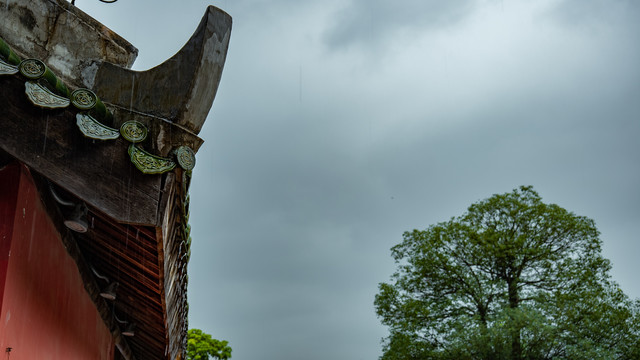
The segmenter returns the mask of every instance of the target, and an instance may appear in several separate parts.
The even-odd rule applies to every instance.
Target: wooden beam
[[[127,150],[129,144],[122,138],[104,141],[85,138],[76,126],[76,111],[68,109],[58,110],[41,109],[31,104],[25,95],[25,80],[18,75],[0,77],[0,147],[6,152],[89,204],[103,212],[118,222],[153,226],[157,225],[158,208],[161,191],[162,175],[146,175],[137,170],[131,163]]]

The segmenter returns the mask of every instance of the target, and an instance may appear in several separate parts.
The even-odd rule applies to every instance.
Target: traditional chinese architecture
[[[197,136],[211,107],[220,80],[230,38],[231,18],[216,7],[209,7],[192,37],[177,54],[155,68],[140,72],[130,70],[138,50],[116,34],[65,0],[4,0],[0,5],[0,184],[0,355],[13,359],[184,359],[187,333],[187,264],[190,256],[189,185],[196,152],[203,141]]]

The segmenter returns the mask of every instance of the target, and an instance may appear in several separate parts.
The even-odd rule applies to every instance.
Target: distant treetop
[[[232,350],[227,341],[214,339],[209,335],[198,329],[190,329],[188,333],[187,356],[187,360],[207,360],[210,358],[222,360],[230,359]]]

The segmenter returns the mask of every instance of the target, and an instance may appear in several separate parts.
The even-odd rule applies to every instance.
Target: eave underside
[[[78,250],[74,257],[83,276],[87,290],[93,298],[98,292],[88,281],[102,289],[107,283],[92,273],[93,269],[100,275],[120,284],[115,302],[98,298],[97,308],[112,317],[107,326],[125,328],[118,320],[136,324],[135,336],[125,338],[134,359],[172,359],[183,354],[186,329],[186,270],[184,255],[187,250],[183,243],[184,193],[174,188],[181,186],[173,172],[160,175],[144,175],[132,165],[126,150],[128,144],[121,139],[107,142],[85,138],[79,132],[75,123],[76,111],[68,109],[56,110],[38,108],[29,102],[24,92],[24,80],[16,76],[1,76],[0,82],[0,167],[17,160],[26,165],[38,180],[42,199],[48,198],[47,207],[55,223],[62,224],[67,209],[53,200],[49,190],[50,183],[69,201],[86,203],[88,207],[89,232],[83,234],[73,233],[61,227],[59,231],[71,234],[63,238],[75,244]],[[165,216],[169,203],[183,206],[171,206],[171,211]],[[175,170],[179,177],[183,179],[181,170]],[[162,224],[162,218],[168,218],[167,224]]]

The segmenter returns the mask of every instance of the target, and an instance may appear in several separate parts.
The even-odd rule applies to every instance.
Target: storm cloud
[[[215,3],[235,19],[230,46],[219,92],[200,136],[206,141],[198,153],[191,191],[192,258],[189,267],[190,325],[230,341],[234,359],[376,359],[381,353],[380,339],[388,333],[376,317],[373,302],[378,283],[387,281],[395,268],[388,249],[401,241],[402,232],[459,216],[472,202],[525,185],[533,185],[545,201],[594,219],[602,235],[604,255],[613,261],[612,277],[632,297],[640,297],[637,235],[640,231],[640,141],[640,83],[639,6],[636,1],[572,0],[339,1],[223,0]],[[77,5],[141,48],[137,68],[154,67],[179,49],[195,28],[208,3],[200,1],[179,2],[120,1],[112,5],[78,0]]]
[[[476,4],[475,0],[452,0],[448,1],[428,0],[405,0],[401,1],[385,0],[352,0],[343,3],[343,7],[336,10],[329,27],[325,35],[325,39],[329,46],[337,48],[346,47],[356,44],[369,44],[382,41],[388,41],[405,31],[416,31],[438,29],[454,25],[465,18],[473,9]]]

